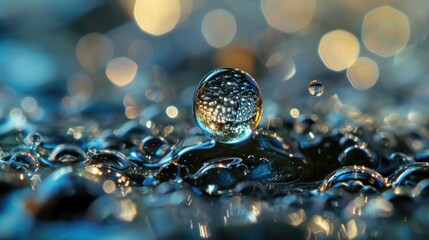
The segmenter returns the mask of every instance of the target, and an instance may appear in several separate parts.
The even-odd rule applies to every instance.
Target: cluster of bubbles
[[[118,128],[94,131],[90,128],[82,130],[82,137],[77,140],[61,129],[39,128],[37,133],[31,128],[4,128],[5,121],[1,122],[0,183],[0,218],[8,224],[0,229],[0,238],[32,236],[42,238],[56,234],[73,233],[73,237],[85,237],[88,231],[97,232],[100,237],[115,237],[132,238],[138,236],[149,238],[167,237],[228,239],[240,237],[273,238],[289,234],[298,238],[371,238],[420,237],[428,233],[429,194],[429,138],[426,127],[413,128],[407,127],[387,128],[367,118],[346,113],[347,106],[340,106],[325,115],[302,114],[293,121],[286,119],[280,124],[253,131],[262,111],[261,98],[256,82],[245,73],[234,69],[221,69],[206,76],[197,90],[195,108],[200,129],[182,123],[187,120],[178,119],[171,133],[163,137],[153,133],[155,128],[165,129],[166,119],[154,117],[151,128],[139,121],[128,122]],[[243,125],[252,130],[239,141],[227,142],[228,138],[217,139],[216,131],[222,131],[229,123]],[[200,104],[222,110],[208,114],[200,113]],[[202,118],[224,125],[218,130],[213,130]],[[222,111],[224,104],[230,105],[232,114]],[[227,132],[230,138],[235,139],[237,135]]]

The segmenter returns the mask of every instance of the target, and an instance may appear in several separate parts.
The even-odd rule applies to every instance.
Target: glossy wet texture
[[[91,140],[84,137],[79,141],[57,141],[68,138],[62,131],[38,132],[12,131],[4,133],[5,139],[23,139],[11,147],[2,149],[0,165],[1,172],[0,179],[0,219],[10,219],[10,227],[0,232],[1,237],[22,237],[31,234],[42,237],[46,234],[53,234],[59,229],[83,234],[88,231],[104,234],[121,226],[129,229],[121,236],[128,238],[143,234],[149,238],[156,238],[161,235],[220,239],[242,236],[262,238],[266,236],[276,237],[291,234],[295,237],[324,238],[366,238],[395,237],[397,233],[409,237],[421,237],[426,233],[429,222],[425,214],[429,212],[429,164],[425,149],[414,150],[415,139],[426,141],[423,126],[421,131],[401,127],[395,131],[384,129],[375,123],[365,123],[359,118],[337,114],[342,117],[332,119],[322,115],[302,114],[292,121],[283,118],[283,124],[254,131],[248,139],[230,145],[212,140],[190,125],[172,138],[168,135],[163,137],[152,134],[147,127],[135,122],[126,123],[111,134],[108,128]],[[155,124],[164,129],[165,120],[160,119]]]

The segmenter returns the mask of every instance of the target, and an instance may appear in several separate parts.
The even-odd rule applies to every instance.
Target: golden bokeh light
[[[346,31],[342,30],[336,30],[328,33],[324,35],[320,41],[319,46],[318,52],[320,57],[325,65],[330,69],[334,71],[340,71],[344,70],[350,66],[355,62],[359,55],[360,50],[360,46],[357,38],[352,34]]]
[[[68,91],[71,96],[79,99],[84,100],[88,99],[91,95],[93,91],[93,81],[90,77],[86,75],[81,73],[78,73],[74,75],[69,79],[67,86]]]
[[[294,32],[299,30],[307,26],[311,21],[315,12],[316,4],[315,0],[298,0],[300,1],[292,0],[261,0],[261,8],[264,15],[268,23],[273,27],[281,31],[288,33]]]
[[[220,48],[225,46],[230,43],[233,39],[236,33],[236,23],[235,19],[233,15],[227,11],[223,9],[216,9],[206,14],[203,20],[202,25],[202,32],[204,37],[208,43],[212,46],[216,48]]]
[[[179,112],[178,113],[178,109],[174,106],[168,106],[166,109],[166,113],[169,118],[175,118],[177,117]]]
[[[377,82],[379,75],[379,71],[377,63],[371,59],[364,57],[359,57],[354,64],[347,69],[347,76],[350,82],[356,89],[361,90],[365,90],[370,88]]]
[[[152,35],[159,36],[167,33],[174,29],[179,21],[181,14],[181,8],[179,0],[158,0],[154,1],[150,0],[137,0],[134,6],[134,17],[139,27],[144,31]]]
[[[113,59],[109,62],[107,67],[106,70],[106,74],[110,81],[116,85],[120,87],[122,87],[132,82],[132,81],[136,75],[138,68],[137,64],[133,61],[127,58],[123,57],[120,57]]]
[[[216,62],[218,67],[229,67],[241,69],[250,74],[252,74],[254,70],[255,56],[251,49],[243,45],[239,44],[231,44],[226,47],[219,50],[216,55]]]
[[[366,15],[363,23],[362,32],[363,41],[369,50],[379,55],[387,57],[397,53],[405,47],[410,37],[410,25],[407,16],[401,12],[389,6],[384,6],[373,10]]]
[[[78,59],[82,66],[91,71],[94,72],[104,69],[109,61],[113,55],[113,45],[110,39],[103,35],[99,33],[92,33],[82,37],[79,41],[76,48],[76,55]]]
[[[292,108],[290,111],[290,115],[294,118],[298,118],[300,114],[300,111],[296,108]]]

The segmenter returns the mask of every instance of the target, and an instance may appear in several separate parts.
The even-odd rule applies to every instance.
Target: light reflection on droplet
[[[358,57],[360,50],[360,46],[357,38],[352,34],[346,31],[342,30],[335,30],[324,35],[320,41],[318,52],[324,64],[330,69],[336,71],[341,71],[349,67],[355,62]]]
[[[298,1],[292,0],[261,0],[261,8],[264,15],[269,24],[273,27],[281,31],[288,33],[294,32],[299,30],[307,26],[311,21],[315,12],[316,4],[315,0],[302,0]]]
[[[79,41],[76,48],[76,54],[78,59],[82,66],[89,70],[94,72],[103,69],[107,65],[108,61],[112,58],[113,52],[113,47],[112,43],[109,38],[99,33],[92,33],[82,37]]]
[[[208,43],[212,46],[216,48],[220,48],[230,43],[233,39],[236,33],[236,23],[235,19],[233,15],[227,11],[223,9],[216,9],[206,14],[203,20],[202,27],[202,32],[204,37]]]
[[[382,56],[389,56],[397,53],[405,47],[410,37],[410,24],[407,16],[401,12],[389,6],[384,6],[373,10],[365,16],[362,31],[362,37],[367,48],[371,51]]]
[[[168,106],[166,109],[166,113],[169,118],[175,118],[177,117],[179,112],[178,113],[178,109],[174,106]]]
[[[152,35],[159,36],[167,33],[174,29],[179,21],[180,16],[181,12],[181,8],[180,4],[178,0],[159,0],[155,1],[147,0],[137,0],[134,6],[134,17],[139,27],[144,31]]]
[[[37,109],[38,105],[36,100],[32,97],[26,97],[21,100],[21,108],[26,112],[33,112]]]
[[[112,59],[109,63],[106,69],[106,74],[110,81],[116,85],[120,87],[124,86],[132,82],[136,74],[138,69],[137,64],[133,61],[127,58],[123,57],[117,57],[119,58]]]
[[[356,89],[361,90],[365,90],[370,88],[377,82],[379,75],[379,71],[377,63],[371,59],[364,57],[360,57],[354,64],[347,69],[347,76],[350,82]]]

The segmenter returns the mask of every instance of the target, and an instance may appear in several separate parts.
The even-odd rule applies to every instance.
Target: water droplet
[[[52,151],[47,160],[42,160],[43,163],[49,166],[54,167],[59,167],[78,164],[84,162],[86,158],[86,155],[84,151],[77,146],[76,145],[68,144],[60,144],[55,147]]]
[[[139,147],[140,151],[146,155],[147,161],[151,163],[159,161],[159,159],[165,156],[170,150],[170,146],[166,140],[161,137],[153,136],[148,136],[142,140],[142,142]]]
[[[361,166],[347,166],[334,171],[325,178],[322,183],[319,189],[322,192],[332,188],[336,188],[340,187],[353,192],[357,190],[360,191],[363,187],[367,186],[371,186],[377,190],[381,190],[386,187],[386,183],[383,177],[379,173],[372,169]]]
[[[390,178],[392,180],[390,180],[392,187],[405,186],[414,187],[421,181],[427,178],[429,178],[429,163],[427,162],[415,162],[410,164],[401,166]]]
[[[301,154],[294,149],[292,145],[288,144],[281,139],[263,132],[258,131],[249,140],[239,144],[223,144],[213,141],[205,142],[201,144],[184,148],[179,151],[175,156],[173,162],[187,166],[192,174],[196,173],[199,169],[205,168],[208,163],[220,159],[242,159],[242,162],[248,167],[249,173],[247,178],[260,181],[283,181],[288,182],[303,178],[308,173],[310,166],[308,162],[303,158]]]
[[[189,176],[189,171],[187,167],[183,165],[177,164],[167,164],[163,166],[162,166],[156,176],[157,179],[162,182],[173,180],[177,182],[183,182],[185,178]]]
[[[28,136],[28,141],[30,148],[32,151],[36,151],[38,146],[41,144],[42,140],[42,138],[40,134],[38,133],[33,133]]]
[[[114,168],[120,170],[124,170],[128,168],[129,168],[129,162],[125,155],[120,152],[115,151],[111,150],[99,150],[101,151],[96,151],[96,153],[94,154],[90,153],[91,151],[88,152],[88,164],[91,165],[102,165]]]
[[[365,166],[371,168],[376,168],[378,161],[375,155],[369,149],[365,148],[361,148],[356,146],[346,148],[338,157],[338,161],[344,166],[357,165]]]
[[[219,142],[226,143],[235,143],[240,142],[250,137],[252,132],[258,125],[263,111],[261,94],[258,86],[255,80],[248,74],[238,69],[222,68],[211,72],[203,78],[199,84],[195,95],[194,104],[194,112],[196,121],[198,125],[207,136]]]
[[[155,168],[160,167],[165,164],[170,162],[172,160],[173,150],[169,143],[165,139],[161,137],[155,136],[146,136],[142,141],[138,148],[131,151],[129,158],[131,162],[138,166],[144,166],[150,168]]]
[[[391,174],[401,166],[404,165],[414,162],[414,160],[409,156],[403,153],[399,152],[397,152],[390,154],[387,158],[385,157],[381,158],[380,164],[378,168],[377,169],[378,172],[384,176],[388,176]]]
[[[88,154],[88,158],[89,157],[93,156],[97,154],[97,148],[94,146],[90,146],[88,149],[87,156]]]
[[[321,96],[324,92],[324,87],[322,83],[320,81],[316,80],[312,80],[309,85],[308,88],[309,93],[314,96]]]

